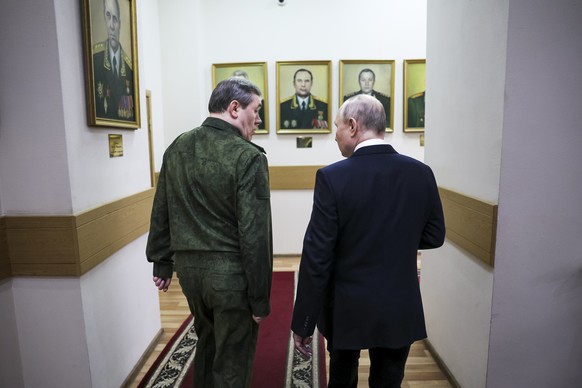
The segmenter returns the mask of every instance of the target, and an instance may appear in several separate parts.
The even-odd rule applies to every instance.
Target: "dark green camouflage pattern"
[[[269,299],[272,269],[272,232],[268,164],[262,148],[242,138],[236,128],[221,119],[210,117],[199,127],[181,135],[169,146],[164,155],[152,211],[150,229],[146,250],[147,260],[154,263],[153,275],[163,278],[171,277],[174,269],[174,253],[181,252],[206,257],[217,255],[239,261],[246,276],[248,299],[251,311],[255,316],[267,316],[270,311]],[[191,265],[196,263],[181,263],[187,267]],[[220,266],[221,260],[217,260],[216,265]]]

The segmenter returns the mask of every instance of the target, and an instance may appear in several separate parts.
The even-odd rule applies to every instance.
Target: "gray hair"
[[[226,111],[230,103],[234,100],[239,102],[243,109],[247,107],[253,100],[253,95],[262,96],[260,89],[254,84],[245,78],[239,77],[231,77],[220,82],[213,91],[209,101],[208,108],[210,113],[221,113]]]
[[[383,106],[376,98],[366,95],[357,95],[350,98],[340,107],[339,116],[344,122],[350,118],[354,118],[359,123],[366,129],[381,134],[385,131],[386,119],[386,114]]]
[[[249,79],[248,73],[246,71],[239,69],[237,70],[235,70],[232,74],[233,77],[242,77],[248,79]]]
[[[114,3],[116,8],[117,14],[117,16],[119,20],[120,22],[121,20],[120,8],[118,0],[112,0]],[[103,8],[105,14],[106,0],[103,0]]]

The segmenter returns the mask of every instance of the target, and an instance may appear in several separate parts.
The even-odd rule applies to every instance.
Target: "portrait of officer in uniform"
[[[413,59],[411,60],[404,60],[404,113],[404,132],[424,132],[425,124],[425,101],[426,79],[426,59]]]
[[[257,86],[262,92],[259,114],[261,121],[259,125],[256,129],[255,134],[268,134],[270,126],[269,123],[269,102],[268,89],[267,62],[238,62],[234,63],[216,63],[212,64],[212,84],[215,88],[220,82],[232,77],[239,77],[248,80]]]
[[[279,128],[282,130],[321,130],[330,131],[330,125],[328,115],[328,106],[327,102],[311,93],[312,88],[315,81],[312,70],[305,68],[299,68],[294,72],[292,82],[295,93],[291,96],[280,100],[279,113]]]
[[[103,0],[102,19],[95,17],[94,23],[105,23],[107,37],[102,41],[93,44],[92,51],[95,111],[96,119],[106,119],[128,121],[136,121],[136,110],[134,98],[134,70],[131,58],[123,48],[120,41],[120,34],[123,23],[118,0]]]
[[[384,109],[386,116],[386,132],[393,132],[394,123],[393,119],[394,105],[394,86],[395,60],[340,60],[339,67],[340,72],[339,95],[339,99],[340,105],[352,97],[360,95],[368,95],[373,97],[379,101]]]
[[[425,127],[425,91],[421,92],[413,95],[408,98],[408,110],[407,114],[408,120],[408,127],[423,128]]]
[[[358,77],[358,81],[360,86],[360,90],[356,92],[348,94],[343,97],[343,102],[347,101],[351,97],[362,94],[369,95],[379,100],[384,108],[386,115],[386,128],[390,127],[391,107],[390,101],[390,96],[380,92],[374,89],[376,78],[376,74],[372,69],[368,68],[363,68],[359,73]]]

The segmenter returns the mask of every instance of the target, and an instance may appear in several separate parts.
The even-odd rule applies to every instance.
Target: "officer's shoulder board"
[[[105,51],[106,47],[106,46],[105,42],[99,42],[93,45],[93,54],[100,52],[101,52]]]
[[[420,92],[410,96],[409,98],[414,99],[424,96],[424,92]]]
[[[321,102],[327,104],[327,100],[320,98],[314,95],[312,95],[313,99],[316,101]]]
[[[131,71],[132,69],[132,65],[133,65],[131,60],[129,56],[122,50],[123,60],[130,69]]]
[[[294,98],[294,94],[293,96],[291,96],[282,100],[281,99],[281,103],[289,102],[290,101]]]

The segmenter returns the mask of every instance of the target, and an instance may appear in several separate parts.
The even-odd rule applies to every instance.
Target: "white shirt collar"
[[[360,143],[355,147],[354,152],[361,148],[369,146],[386,144],[383,139],[369,139]]]
[[[300,105],[301,107],[302,102],[305,102],[307,107],[308,105],[309,107],[309,96],[304,98],[303,98],[299,96],[297,96],[298,105]]]

